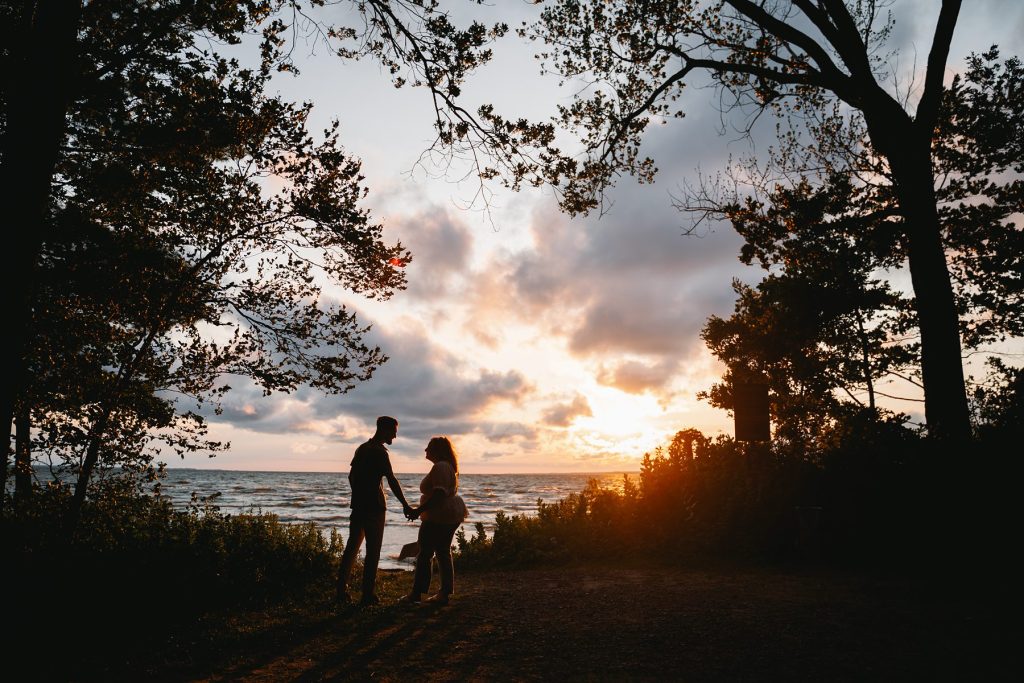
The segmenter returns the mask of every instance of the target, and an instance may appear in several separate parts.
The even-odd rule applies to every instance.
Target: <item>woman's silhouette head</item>
[[[437,462],[444,461],[450,463],[455,471],[458,472],[458,462],[456,452],[453,445],[447,436],[434,436],[428,443],[426,449],[427,458],[433,462]]]

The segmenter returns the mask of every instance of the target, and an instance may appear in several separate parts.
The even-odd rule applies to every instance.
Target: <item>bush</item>
[[[637,488],[626,474],[622,493],[601,488],[597,480],[590,480],[584,490],[552,503],[539,502],[537,515],[509,515],[498,511],[492,537],[488,539],[483,523],[477,523],[474,536],[468,537],[461,528],[456,536],[459,567],[527,566],[560,562],[575,558],[616,558],[631,553],[636,545],[624,540],[635,526]]]
[[[61,525],[71,496],[67,487],[54,486],[36,491],[28,505],[23,503],[3,518],[4,586],[32,586],[31,591],[13,591],[10,609],[38,628],[52,628],[55,618],[79,639],[91,640],[97,614],[105,615],[104,639],[119,633],[126,638],[143,637],[138,629],[159,632],[178,623],[187,623],[212,610],[264,604],[299,596],[314,586],[332,588],[343,540],[334,531],[326,538],[314,524],[289,525],[281,523],[276,516],[257,512],[230,516],[197,499],[185,510],[175,510],[165,498],[141,494],[133,481],[110,481],[86,503],[75,538],[68,538]]]
[[[666,445],[643,457],[638,487],[627,478],[623,493],[602,489],[592,480],[585,490],[548,505],[539,501],[537,515],[499,515],[491,539],[480,524],[471,538],[460,532],[457,551],[461,566],[516,566],[581,559],[615,559],[619,556],[694,558],[724,557],[793,560],[819,559],[884,568],[961,571],[980,567],[1014,568],[1012,539],[1019,533],[1021,517],[1013,490],[1022,468],[1019,457],[990,433],[967,452],[952,452],[895,419],[885,419],[869,411],[851,412],[820,440],[821,450],[798,458],[764,444],[743,444],[722,436],[713,441],[695,429],[681,431]]]

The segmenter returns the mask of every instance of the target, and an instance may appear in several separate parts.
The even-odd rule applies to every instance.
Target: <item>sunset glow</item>
[[[438,167],[420,155],[433,139],[429,98],[417,88],[395,89],[372,62],[346,63],[343,75],[332,54],[298,55],[299,77],[283,74],[272,82],[285,98],[314,102],[310,129],[319,130],[339,118],[347,150],[362,160],[369,193],[364,203],[390,243],[398,241],[412,253],[412,260],[391,259],[408,278],[408,288],[382,303],[341,291],[331,293],[372,327],[366,339],[390,357],[371,379],[338,397],[303,388],[293,395],[264,397],[251,383],[233,382],[221,415],[210,415],[214,436],[232,441],[232,450],[213,459],[174,461],[171,465],[235,469],[345,471],[355,447],[369,436],[377,415],[395,415],[402,427],[391,449],[396,471],[423,471],[422,447],[433,434],[450,434],[470,472],[611,471],[636,468],[641,457],[680,430],[693,426],[709,435],[732,434],[731,416],[695,398],[720,377],[723,369],[709,354],[698,334],[710,315],[730,315],[734,305],[733,278],[756,283],[764,273],[737,261],[741,241],[727,224],[704,225],[697,236],[683,236],[689,221],[671,205],[679,186],[773,139],[775,125],[767,119],[748,142],[721,135],[722,117],[706,90],[693,87],[684,120],[650,128],[645,144],[659,155],[656,183],[643,185],[624,177],[611,194],[606,213],[572,218],[560,211],[550,190],[528,189],[515,193],[492,185],[483,196],[464,166]],[[569,95],[555,80],[536,77],[535,48],[510,38],[495,53],[495,61],[471,78],[465,89],[469,109],[488,101],[506,113],[544,119]],[[980,27],[1009,54],[1020,53],[1022,39],[1009,22],[993,22],[982,8],[962,18],[951,52],[949,79],[978,41]],[[539,8],[521,2],[476,8],[468,3],[452,10],[456,22],[475,16],[517,24],[534,19]],[[900,14],[901,50],[931,41]],[[893,404],[920,422],[923,406],[912,401]],[[885,393],[914,397],[913,387],[894,387]],[[914,15],[913,3],[894,9]],[[900,68],[915,68],[908,58]]]

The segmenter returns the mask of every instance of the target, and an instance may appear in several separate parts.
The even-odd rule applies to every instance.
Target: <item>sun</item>
[[[631,394],[609,387],[596,387],[584,391],[593,415],[577,417],[569,429],[570,436],[588,449],[639,457],[659,444],[664,435],[656,424],[664,410],[653,396]]]

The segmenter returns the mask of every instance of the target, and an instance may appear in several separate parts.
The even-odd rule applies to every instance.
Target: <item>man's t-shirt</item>
[[[384,445],[370,440],[359,446],[354,454],[349,475],[349,481],[352,493],[351,508],[357,511],[377,512],[386,510],[386,501],[382,481],[383,477],[393,474],[388,452]]]

